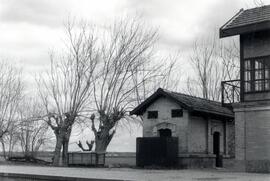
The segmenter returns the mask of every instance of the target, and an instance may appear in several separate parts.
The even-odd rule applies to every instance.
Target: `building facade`
[[[238,35],[240,47],[240,80],[234,80],[224,81],[221,83],[222,91],[222,99],[221,103],[190,96],[162,89],[158,89],[155,93],[134,109],[131,113],[142,116],[143,120],[143,137],[174,137],[178,138],[178,165],[185,167],[207,167],[220,166],[218,160],[223,157],[224,166],[235,170],[251,172],[261,172],[270,173],[270,5],[246,10],[242,9],[225,24],[220,29],[220,38]]]
[[[235,115],[235,167],[236,167],[249,172],[270,172],[270,5],[246,10],[241,10],[230,20],[226,24],[220,28],[220,36],[221,38],[230,36],[239,35],[240,41],[240,80],[236,80],[240,83],[240,102],[231,104]]]
[[[141,115],[143,119],[143,137],[174,137],[178,138],[178,166],[186,168],[203,167],[210,167],[219,166],[217,160],[216,161],[217,155],[222,155],[226,159],[234,157],[234,129],[233,112],[229,109],[225,107],[222,107],[221,103],[170,91],[162,89],[158,89],[156,92],[140,105],[131,112],[132,114]]]

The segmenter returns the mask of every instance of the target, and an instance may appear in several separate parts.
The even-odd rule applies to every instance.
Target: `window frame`
[[[256,93],[270,92],[270,56],[259,56],[261,57],[246,58],[242,60],[244,60],[243,67],[243,86],[244,86],[243,90],[245,94]],[[261,59],[262,65],[262,67],[256,67],[256,62],[259,62]],[[260,90],[258,90],[257,91],[256,86],[258,82],[261,82]],[[261,70],[261,78],[256,78],[257,72],[260,72]],[[245,62],[249,62],[250,68],[248,69],[246,65],[249,64]],[[247,91],[247,87],[246,87],[249,82],[250,85],[248,86],[250,86],[248,90]],[[248,74],[250,79],[248,80],[246,79]],[[268,82],[268,88],[266,88],[266,82]],[[268,63],[269,67],[266,66],[266,62],[268,61]],[[267,72],[268,78],[266,78],[266,72]]]
[[[156,110],[152,110],[154,111],[147,111],[147,119],[158,119],[158,111]],[[155,116],[150,117],[151,113],[152,115],[154,113],[157,115]]]
[[[171,109],[171,118],[176,118],[183,117],[183,109]],[[181,112],[180,116],[173,115],[173,111],[181,111]]]

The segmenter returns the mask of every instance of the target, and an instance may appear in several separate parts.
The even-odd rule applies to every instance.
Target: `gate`
[[[136,147],[136,164],[138,167],[151,166],[160,166],[169,167],[176,166],[178,162],[177,155],[178,157],[178,138],[176,137],[145,137],[141,138],[137,138]]]

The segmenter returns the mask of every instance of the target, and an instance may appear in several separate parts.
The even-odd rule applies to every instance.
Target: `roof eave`
[[[227,25],[228,27],[228,23],[229,24],[237,18],[244,10],[243,8],[241,9],[240,9],[238,13],[237,13],[223,25],[220,29],[225,29],[226,27]]]
[[[188,110],[192,110],[192,108],[179,101],[175,98],[162,89],[160,87],[157,91],[148,98],[135,108],[131,111],[130,110],[130,115],[142,115],[145,111],[147,108],[148,107],[152,104],[152,102],[156,100],[156,98],[161,97],[159,96],[164,96],[168,98],[173,101],[174,101],[180,106],[187,109]]]
[[[257,23],[241,26],[230,28],[220,28],[219,35],[220,33],[220,38],[222,38],[237,35],[246,34],[254,32],[269,30],[270,30],[270,20],[266,21],[265,21]]]
[[[196,111],[200,112],[214,115],[218,116],[222,116],[230,119],[234,119],[234,116],[232,112],[232,114],[228,114],[224,113],[211,111],[199,109],[194,109],[194,111]]]

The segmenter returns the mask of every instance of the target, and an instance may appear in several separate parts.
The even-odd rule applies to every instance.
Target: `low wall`
[[[192,168],[214,168],[215,166],[216,159],[215,155],[211,154],[182,154],[178,155],[178,167],[183,169]],[[105,162],[105,166],[110,167],[135,167],[136,165],[136,153],[107,153],[106,156]],[[235,159],[228,156],[224,156],[223,159],[223,167],[231,170],[234,171],[234,170],[239,171],[243,171],[243,169],[242,169],[235,164]]]
[[[216,159],[215,155],[203,154],[180,154],[178,157],[178,165],[179,167],[184,169],[189,168],[213,168],[215,167],[215,163]]]
[[[135,167],[136,165],[136,153],[131,153],[133,152],[127,153],[116,152],[114,153],[106,153],[105,166],[112,167]]]
[[[225,168],[227,168],[232,171],[257,173],[270,173],[270,161],[268,160],[247,160],[249,161],[242,160],[238,160],[232,159],[225,162],[228,164]]]

